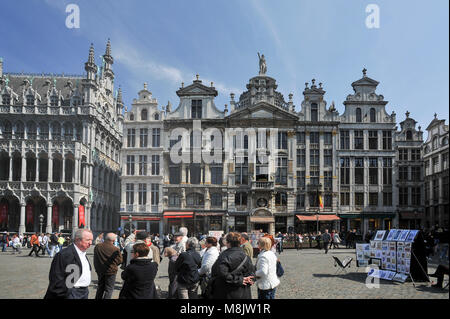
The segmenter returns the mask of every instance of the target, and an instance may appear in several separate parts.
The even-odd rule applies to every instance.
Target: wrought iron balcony
[[[274,185],[273,181],[252,181],[251,184],[252,189],[273,189]]]

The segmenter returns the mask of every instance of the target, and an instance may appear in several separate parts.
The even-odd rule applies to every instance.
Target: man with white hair
[[[98,284],[96,296],[96,299],[111,299],[114,288],[116,275],[118,271],[118,267],[122,262],[122,256],[119,248],[114,245],[117,235],[113,233],[109,233],[105,235],[104,242],[96,245],[94,249],[94,266],[98,276]]]
[[[52,262],[49,274],[49,285],[44,299],[54,299],[58,298],[67,299],[88,299],[89,292],[88,288],[91,282],[91,266],[86,255],[87,249],[91,246],[93,238],[92,232],[88,229],[78,229],[73,236],[73,243],[56,254]]]

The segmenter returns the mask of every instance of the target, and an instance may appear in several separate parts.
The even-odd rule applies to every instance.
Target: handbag
[[[212,295],[213,291],[214,283],[217,277],[211,277],[208,281],[204,290],[202,294],[202,297],[205,299],[212,299]],[[238,267],[234,269],[231,273],[231,274],[235,274],[238,270],[240,270],[245,263],[249,257],[246,254],[245,257],[242,262],[238,265]]]
[[[280,261],[278,260],[277,259],[276,269],[276,273],[277,277],[282,277],[284,274],[284,270],[282,266]]]

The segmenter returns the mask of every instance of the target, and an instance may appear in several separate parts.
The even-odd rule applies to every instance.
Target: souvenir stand
[[[391,280],[403,282],[410,277],[415,287],[415,281],[429,281],[427,274],[427,264],[424,241],[422,233],[417,230],[405,230],[393,229],[389,231],[378,231],[372,241],[368,244],[357,244],[356,252],[357,260],[357,266],[362,267],[375,264],[378,268],[370,268],[368,275],[387,280]]]

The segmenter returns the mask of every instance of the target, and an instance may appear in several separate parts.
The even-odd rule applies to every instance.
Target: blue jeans
[[[0,244],[2,247],[2,252],[5,252],[7,249],[7,243],[0,243]]]
[[[49,251],[48,253],[51,258],[53,258],[55,253],[55,251],[57,247],[56,245],[50,245],[49,247]]]
[[[258,287],[258,299],[275,299],[276,288],[265,290],[260,290]]]

